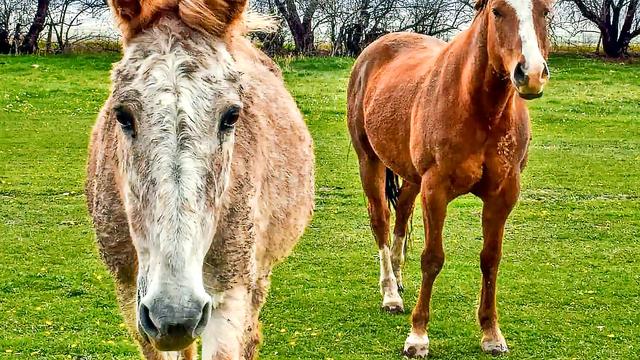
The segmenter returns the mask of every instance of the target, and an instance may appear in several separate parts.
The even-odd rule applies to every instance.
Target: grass
[[[629,359],[638,357],[640,329],[640,196],[640,127],[638,123],[640,100],[640,65],[611,64],[573,54],[551,57],[552,83],[543,99],[530,103],[534,136],[520,202],[507,227],[499,285],[501,324],[511,350],[506,359]],[[136,348],[128,336],[116,308],[112,281],[98,258],[82,192],[88,132],[109,90],[108,73],[116,55],[0,58],[0,359],[138,359]],[[377,281],[378,265],[356,167],[345,126],[345,84],[352,59],[298,59],[284,64],[286,80],[308,122],[315,139],[317,154],[317,207],[314,221],[291,257],[275,270],[270,298],[262,314],[264,340],[261,359],[398,359],[409,325],[408,315],[392,316],[381,312]],[[431,359],[466,359],[489,358],[479,352],[479,331],[475,318],[480,280],[478,255],[481,248],[480,203],[472,197],[462,197],[450,205],[445,231],[446,265],[435,285],[431,330]],[[418,260],[424,233],[419,214],[413,220],[414,241],[409,251],[404,298],[409,310],[415,303],[420,275]]]

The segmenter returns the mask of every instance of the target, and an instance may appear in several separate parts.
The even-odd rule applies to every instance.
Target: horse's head
[[[111,6],[122,30],[125,45],[123,58],[113,69],[111,99],[107,114],[115,132],[117,147],[115,155],[120,165],[118,181],[130,225],[130,232],[138,257],[138,292],[137,315],[140,332],[160,350],[180,350],[191,344],[203,331],[216,304],[216,294],[208,294],[203,282],[203,265],[216,231],[222,200],[229,184],[235,127],[242,111],[240,75],[234,68],[234,61],[227,49],[224,38],[230,23],[237,20],[244,7],[244,1],[223,0],[111,0]]]
[[[545,84],[548,82],[550,74],[546,61],[549,51],[549,43],[547,30],[548,24],[548,17],[552,5],[550,0],[477,0],[476,7],[482,16],[484,15],[487,22],[487,45],[491,64],[496,71],[509,77],[520,96],[526,99],[533,99],[542,96]]]

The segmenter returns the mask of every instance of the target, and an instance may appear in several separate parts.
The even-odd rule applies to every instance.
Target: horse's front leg
[[[424,357],[428,355],[429,342],[427,331],[430,314],[430,303],[433,285],[435,280],[443,266],[445,258],[442,242],[442,235],[447,205],[450,200],[448,191],[449,185],[445,177],[437,176],[434,169],[423,176],[421,187],[423,216],[425,231],[425,246],[421,256],[422,281],[418,299],[412,314],[412,327],[411,332],[405,342],[404,354],[409,357]]]
[[[218,299],[218,304],[212,312],[211,317],[202,335],[202,360],[245,360],[245,343],[252,340],[247,337],[252,337],[247,332],[248,328],[251,327],[251,321],[253,317],[251,294],[246,286],[237,285],[221,294]]]
[[[482,273],[482,286],[478,317],[483,334],[481,342],[481,347],[484,352],[491,353],[495,355],[507,352],[508,347],[499,327],[496,305],[496,286],[498,269],[502,252],[502,242],[505,224],[510,213],[517,201],[519,193],[519,176],[516,174],[511,177],[501,186],[499,191],[487,194],[482,197],[484,203],[482,219],[484,242],[480,257],[480,265]]]

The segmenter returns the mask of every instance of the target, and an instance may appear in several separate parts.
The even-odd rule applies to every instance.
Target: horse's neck
[[[515,92],[509,78],[496,72],[490,62],[487,40],[487,30],[484,19],[479,17],[475,19],[470,28],[458,39],[452,45],[450,51],[454,52],[453,57],[457,57],[461,75],[459,79],[460,96],[466,97],[464,103],[468,104],[467,110],[471,116],[478,116],[491,123],[499,121],[512,100]]]

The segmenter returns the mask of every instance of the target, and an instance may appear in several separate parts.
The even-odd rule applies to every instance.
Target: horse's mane
[[[231,32],[246,33],[256,31],[266,31],[274,28],[275,23],[271,18],[246,11],[247,0],[109,0],[111,6],[123,35],[127,38],[148,27],[163,14],[172,13],[177,14],[187,26],[206,33],[218,36]]]
[[[479,12],[485,8],[489,0],[476,0],[475,9],[478,13]]]

